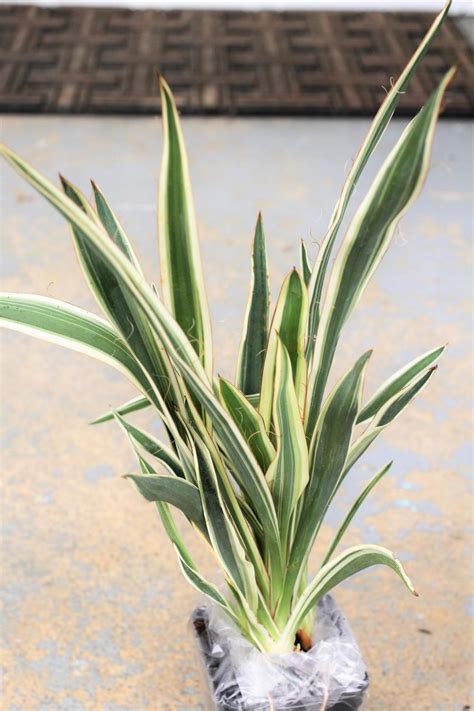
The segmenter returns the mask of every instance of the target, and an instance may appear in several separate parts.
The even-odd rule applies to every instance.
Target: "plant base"
[[[346,619],[332,597],[327,594],[318,604],[314,647],[308,652],[297,652],[271,657],[264,655],[250,645],[236,629],[214,609],[209,607],[199,607],[193,613],[191,621],[205,678],[207,682],[209,708],[224,711],[354,711],[361,707],[368,684],[368,675],[358,647]]]

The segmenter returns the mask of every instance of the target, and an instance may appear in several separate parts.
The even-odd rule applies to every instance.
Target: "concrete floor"
[[[13,332],[3,336],[3,444],[2,545],[4,600],[3,628],[5,676],[2,707],[6,711],[142,711],[196,711],[204,709],[186,620],[197,598],[182,578],[152,506],[146,505],[119,476],[134,467],[127,443],[114,424],[91,429],[86,423],[101,411],[132,396],[129,385],[104,365]],[[470,655],[473,605],[469,574],[472,521],[470,501],[471,289],[472,265],[469,189],[472,184],[472,124],[449,121],[439,125],[430,177],[422,195],[397,232],[391,248],[345,333],[336,366],[339,373],[370,345],[375,348],[368,375],[367,394],[401,365],[425,350],[447,341],[450,345],[430,386],[353,470],[321,536],[325,541],[364,482],[392,457],[396,462],[355,521],[345,543],[376,542],[392,548],[403,560],[422,597],[411,598],[391,572],[377,568],[342,585],[337,595],[358,637],[372,677],[367,711],[459,711],[470,708]],[[185,121],[220,372],[232,375],[249,280],[249,245],[257,210],[263,211],[269,247],[273,290],[298,258],[299,238],[308,238],[312,254],[325,228],[348,165],[368,125],[365,120],[293,120],[189,119]],[[156,279],[155,196],[160,154],[160,123],[156,119],[27,117],[13,116],[3,119],[3,140],[54,179],[58,170],[89,192],[87,180],[92,176],[107,194],[134,241],[149,279]],[[3,289],[47,294],[95,310],[94,302],[82,280],[64,222],[6,167],[2,168]],[[403,126],[395,121],[374,160],[376,166]],[[207,575],[213,576],[212,558],[197,545],[196,557]],[[144,413],[136,421],[150,424]],[[365,180],[356,197],[364,195]]]

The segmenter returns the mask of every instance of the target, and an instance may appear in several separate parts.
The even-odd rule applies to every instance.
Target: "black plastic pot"
[[[208,708],[218,711],[355,711],[361,707],[369,683],[367,672],[359,670],[359,674],[348,679],[347,688],[339,688],[336,701],[330,701],[331,705],[321,696],[321,675],[318,668],[318,655],[314,659],[314,667],[311,674],[311,682],[308,686],[308,679],[302,679],[301,699],[282,704],[270,696],[268,701],[244,698],[233,668],[227,640],[212,628],[209,622],[209,607],[198,607],[192,615],[191,621],[208,691]],[[344,664],[344,652],[346,645],[360,653],[346,619],[334,600],[329,594],[318,602],[317,619],[329,638],[325,643],[333,646],[339,662]],[[329,698],[335,697],[333,692]]]

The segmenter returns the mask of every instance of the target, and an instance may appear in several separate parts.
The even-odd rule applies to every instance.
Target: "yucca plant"
[[[137,457],[139,472],[126,475],[146,499],[155,503],[186,579],[225,611],[249,641],[265,654],[293,650],[297,633],[302,647],[309,647],[315,604],[327,591],[361,570],[380,563],[393,569],[412,593],[416,593],[401,564],[388,549],[364,543],[335,554],[346,529],[366,497],[392,464],[385,465],[366,486],[348,513],[315,573],[308,570],[308,560],[330,504],[355,462],[430,380],[443,345],[416,358],[387,381],[365,402],[361,391],[371,352],[364,353],[328,393],[327,384],[341,331],[387,249],[399,220],[419,193],[427,172],[435,125],[453,69],[447,73],[425,105],[403,131],[350,222],[330,271],[330,256],[354,189],[414,72],[446,16],[450,2],[438,17],[377,113],[346,180],[315,263],[312,269],[304,245],[301,249],[301,273],[293,268],[284,281],[271,317],[263,218],[258,217],[253,241],[251,286],[234,383],[215,376],[211,333],[185,147],[174,99],[165,79],[160,79],[164,141],[158,204],[161,289],[147,283],[128,238],[102,192],[92,183],[94,207],[72,183],[62,177],[59,189],[7,147],[1,149],[6,160],[68,220],[72,236],[82,270],[106,319],[55,299],[27,294],[2,294],[0,315],[4,325],[91,355],[121,370],[138,390],[138,396],[95,420],[95,424],[115,419],[127,435]],[[175,507],[182,511],[204,545],[212,547],[227,588],[205,579],[185,545],[174,519]],[[166,444],[131,423],[126,416],[149,406],[160,416],[169,440]]]

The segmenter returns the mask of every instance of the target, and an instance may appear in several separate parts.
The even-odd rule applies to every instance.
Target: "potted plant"
[[[253,243],[251,286],[234,383],[215,376],[211,334],[183,136],[172,94],[164,79],[160,79],[164,142],[158,206],[161,290],[146,282],[129,240],[101,191],[92,183],[94,206],[64,177],[58,189],[6,146],[0,150],[7,161],[68,220],[82,269],[106,319],[52,298],[23,294],[2,294],[0,304],[1,324],[97,357],[121,371],[139,391],[139,396],[94,420],[99,423],[114,419],[125,432],[136,455],[139,471],[126,476],[147,500],[155,503],[186,579],[212,602],[194,613],[194,627],[210,679],[213,702],[227,709],[358,708],[367,685],[365,666],[345,620],[328,592],[351,575],[379,563],[391,568],[413,594],[417,595],[399,560],[386,548],[367,544],[336,550],[358,508],[392,464],[384,465],[355,501],[316,571],[308,571],[308,558],[331,502],[356,461],[429,381],[444,347],[437,347],[417,357],[378,388],[368,400],[363,400],[363,380],[371,352],[360,355],[347,373],[328,391],[327,384],[341,331],[388,247],[398,221],[420,192],[427,170],[436,121],[453,70],[449,70],[423,108],[406,127],[351,220],[330,270],[330,256],[357,181],[389,122],[398,101],[447,14],[449,1],[380,107],[347,177],[313,268],[302,244],[300,272],[293,268],[284,281],[271,316],[263,219],[258,216]],[[181,537],[173,515],[174,507],[180,509],[205,545],[212,547],[225,584],[220,587],[203,577]],[[127,415],[144,408],[153,408],[162,421],[170,442],[166,444],[131,423]]]

